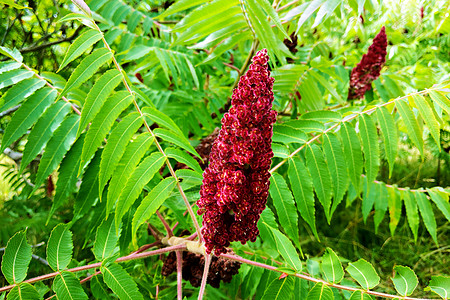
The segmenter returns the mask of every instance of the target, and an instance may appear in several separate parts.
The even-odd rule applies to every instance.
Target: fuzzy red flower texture
[[[371,83],[380,76],[380,72],[385,63],[386,59],[387,38],[384,25],[374,39],[372,44],[369,48],[367,53],[363,55],[362,59],[352,71],[350,77],[350,82],[348,100],[363,98],[366,91],[371,89]]]
[[[203,182],[200,192],[200,198],[197,202],[199,209],[197,214],[203,214],[202,232],[208,254],[213,251],[217,255],[227,252],[226,247],[233,241],[240,241],[243,245],[248,241],[255,241],[259,233],[257,225],[260,215],[265,208],[269,189],[270,167],[273,154],[271,147],[273,128],[277,114],[272,108],[272,103],[274,98],[272,89],[274,80],[270,75],[267,64],[268,60],[267,50],[264,49],[256,53],[247,73],[241,77],[238,86],[233,92],[230,111],[222,117],[222,126],[218,136],[212,147],[209,159],[210,163],[203,175]]]

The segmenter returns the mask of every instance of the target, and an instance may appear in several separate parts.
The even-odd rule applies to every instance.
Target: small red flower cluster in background
[[[352,71],[350,77],[350,83],[348,99],[359,99],[363,98],[366,91],[371,89],[371,83],[379,77],[381,70],[385,63],[386,59],[387,37],[385,31],[385,27],[383,26],[380,31],[374,39],[372,44],[369,48],[367,54],[364,54],[361,60],[358,64]]]
[[[209,159],[210,163],[205,171],[199,199],[197,203],[199,207],[198,214],[204,214],[202,232],[208,253],[213,252],[217,255],[224,254],[231,241],[239,241],[244,244],[248,241],[254,242],[259,233],[257,225],[260,215],[265,207],[268,195],[271,159],[273,155],[271,145],[273,130],[273,124],[276,120],[276,112],[272,110],[273,94],[272,88],[274,80],[270,75],[267,64],[268,60],[267,50],[264,49],[256,53],[247,73],[241,77],[238,87],[233,91],[231,110],[224,115],[220,132],[212,147]]]

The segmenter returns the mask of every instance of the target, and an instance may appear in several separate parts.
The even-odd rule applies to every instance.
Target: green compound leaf
[[[370,295],[365,293],[362,291],[354,291],[349,299],[350,300],[373,300],[373,299]]]
[[[98,113],[92,121],[92,123],[87,132],[85,142],[83,148],[83,152],[80,167],[80,169],[87,163],[100,145],[113,125],[115,121],[119,116],[121,112],[129,106],[133,100],[133,96],[126,91],[121,91],[108,98],[110,99],[102,106],[100,113]]]
[[[291,298],[294,286],[294,280],[295,279],[290,276],[288,276],[282,279],[274,279],[267,287],[261,300],[278,300],[289,299]]]
[[[2,258],[2,263],[1,267],[3,274],[8,282],[11,284],[17,284],[21,282],[26,278],[28,266],[30,262],[32,257],[31,246],[27,242],[26,234],[26,230],[17,233],[9,239]]]
[[[6,110],[18,104],[28,97],[41,88],[45,85],[45,81],[37,78],[31,78],[23,81],[17,84],[11,88],[4,94],[0,100],[0,111]],[[25,73],[28,74],[30,73]],[[33,74],[35,74],[31,72]]]
[[[157,152],[156,153],[152,153],[149,157],[145,158],[133,172],[118,200],[115,212],[115,216],[116,228],[118,228],[120,223],[123,216],[133,204],[141,192],[144,187],[153,177],[156,173],[162,166],[166,160],[166,156],[163,156],[161,153]]]
[[[15,48],[12,50],[8,48],[1,46],[0,47],[0,53],[22,64],[23,58],[20,52]]]
[[[402,266],[395,266],[394,268],[395,274],[393,278],[391,278],[398,293],[403,296],[408,296],[412,294],[418,284],[418,279],[416,275],[413,270],[408,267]]]
[[[346,191],[347,191],[349,184],[349,178],[345,161],[344,153],[342,149],[341,143],[337,137],[334,133],[329,133],[324,135],[323,136],[323,149],[327,162],[330,174],[333,184],[333,192],[334,198],[331,209],[330,216],[331,217],[339,204],[342,201]]]
[[[375,207],[374,224],[375,228],[375,232],[376,234],[378,232],[378,228],[381,223],[388,208],[389,200],[389,195],[388,190],[385,184],[383,183],[378,183],[380,184],[376,184],[376,188],[378,188],[377,194],[377,198],[374,205]]]
[[[436,103],[444,110],[446,111],[449,116],[450,114],[450,101],[446,95],[441,92],[434,91],[430,91],[429,94],[431,99]]]
[[[383,135],[384,141],[384,148],[388,163],[389,163],[389,178],[392,174],[393,168],[395,163],[395,159],[397,155],[398,147],[398,141],[397,128],[393,116],[386,107],[379,107],[376,111],[377,116],[380,127]]]
[[[21,63],[20,63],[13,61],[7,61],[5,62],[0,62],[0,74],[2,74],[2,73],[17,69],[20,67],[21,67]]]
[[[110,184],[108,188],[107,201],[106,213],[109,214],[113,207],[116,203],[121,193],[125,187],[131,174],[154,141],[154,137],[149,133],[141,134],[135,139],[129,143],[125,151],[125,152],[133,155],[124,155],[117,166],[117,169],[112,176]]]
[[[112,54],[107,48],[101,48],[96,50],[91,54],[82,60],[81,62],[73,72],[63,90],[59,96],[60,98],[65,95],[70,91],[78,87],[83,83],[93,76],[96,71],[104,64],[108,62],[112,58]]]
[[[307,298],[307,300],[333,300],[334,298],[333,292],[330,287],[327,286],[320,282],[319,282],[314,285],[314,286],[309,292]]]
[[[72,238],[72,234],[67,225],[63,224],[59,224],[53,229],[48,242],[47,249],[47,259],[51,268],[56,271],[61,271],[65,269],[69,264],[72,258],[73,244]]]
[[[113,292],[122,300],[144,300],[138,289],[136,284],[133,279],[119,264],[114,263],[108,266],[102,266],[101,271],[104,277],[104,281]]]
[[[52,287],[56,294],[58,300],[83,300],[88,298],[83,289],[78,278],[74,274],[66,271],[56,276]]]
[[[39,294],[35,287],[28,283],[21,283],[20,285],[16,286],[12,289],[8,295],[7,300],[37,300],[42,299]]]
[[[359,129],[363,146],[365,163],[365,170],[368,182],[372,182],[375,180],[378,173],[380,163],[379,158],[379,151],[377,130],[375,125],[370,116],[366,114],[363,114],[358,117],[359,123]],[[370,185],[367,186],[370,187]]]
[[[301,159],[297,157],[289,158],[289,164],[288,175],[296,204],[301,216],[310,226],[313,232],[318,240],[318,236],[315,223],[315,213],[313,187],[313,182],[309,173]]]
[[[307,166],[311,175],[317,197],[322,205],[323,206],[328,223],[330,223],[331,219],[330,210],[331,206],[332,188],[332,184],[331,177],[329,171],[328,166],[325,160],[321,149],[317,145],[313,144],[306,147],[306,160]]]
[[[59,127],[65,116],[69,113],[70,109],[70,104],[62,101],[58,101],[48,108],[40,118],[29,134],[27,143],[26,143],[20,168],[21,173],[29,163],[43,150],[45,146],[52,136],[53,132]]]
[[[443,191],[436,188],[434,189],[427,189],[428,194],[430,195],[431,199],[432,200],[447,219],[450,223],[450,204],[448,200],[449,197],[448,193],[444,192]]]
[[[37,190],[48,175],[56,169],[62,160],[64,155],[69,149],[75,140],[77,127],[78,127],[79,117],[78,115],[71,115],[64,120],[58,128],[53,134],[49,142],[43,155],[42,156],[38,171],[36,178],[35,188],[34,188],[33,192]]]
[[[450,297],[450,277],[448,276],[432,276],[428,287],[425,288],[425,290],[430,290],[435,293],[439,295],[441,297],[446,300]]]
[[[62,69],[72,61],[81,55],[87,50],[94,44],[102,38],[102,33],[96,30],[88,30],[79,36],[70,46],[57,72],[58,72]]]
[[[327,281],[333,283],[338,283],[343,279],[344,275],[344,271],[341,263],[338,257],[334,252],[332,249],[327,247],[327,252],[323,255],[322,259],[322,263],[321,266]]]
[[[269,191],[278,216],[278,219],[281,225],[288,236],[294,243],[300,250],[298,226],[298,216],[297,211],[293,197],[291,192],[288,187],[286,182],[283,177],[277,173],[273,173],[270,178],[270,187]]]
[[[80,123],[77,135],[79,135],[94,118],[99,112],[105,102],[109,96],[122,80],[122,75],[117,69],[113,69],[107,71],[98,79],[94,85],[90,90],[87,96],[82,110],[81,115]],[[116,97],[107,100],[112,102],[113,105],[121,99]],[[126,96],[123,94],[119,94],[119,97],[123,98]],[[103,114],[105,114],[109,111],[102,110]]]
[[[110,135],[107,143],[103,151],[100,167],[99,180],[99,195],[101,195],[104,187],[107,182],[112,175],[120,159],[124,153],[127,145],[132,137],[143,123],[143,121],[138,112],[134,112],[127,115],[114,129]],[[125,155],[133,155],[133,153],[128,153]]]
[[[22,105],[13,116],[6,129],[3,136],[2,141],[2,145],[0,152],[4,152],[2,151],[13,142],[22,136],[40,117],[47,107],[51,105],[55,99],[57,94],[56,91],[49,88],[45,88],[38,91],[27,100]]]
[[[371,289],[378,285],[380,281],[380,278],[373,267],[370,263],[363,259],[359,259],[358,261],[348,264],[346,270],[350,275],[354,279],[366,290]]]
[[[359,190],[363,164],[362,154],[360,141],[357,135],[355,130],[350,123],[344,122],[341,126],[340,134],[341,136],[347,167],[351,181],[353,185],[357,191]]]
[[[148,219],[149,219],[171,194],[176,184],[174,177],[169,177],[159,182],[143,200],[137,209],[134,215],[132,223],[132,232],[133,240],[135,241],[137,229]]]
[[[417,120],[414,115],[412,109],[406,101],[402,100],[396,101],[396,106],[400,115],[402,118],[406,127],[409,136],[420,152],[423,158],[423,145],[422,130],[419,125]]]
[[[183,132],[181,130],[175,123],[172,119],[163,113],[156,109],[151,107],[146,107],[142,110],[144,115],[144,116],[148,118],[159,125],[164,127],[175,132],[180,135],[183,135]]]
[[[121,229],[117,230],[115,224],[114,219],[111,214],[107,219],[103,221],[97,230],[96,237],[93,248],[93,252],[97,260],[103,261],[107,258],[111,257],[114,253],[116,246],[120,236]]]

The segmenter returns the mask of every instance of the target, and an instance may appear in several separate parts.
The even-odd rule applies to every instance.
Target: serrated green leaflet
[[[133,241],[136,241],[136,234],[137,230],[141,224],[145,223],[145,221],[151,217],[162,204],[170,195],[176,185],[176,181],[173,177],[169,177],[159,182],[143,200],[137,209],[134,215],[132,223],[132,233]]]
[[[301,120],[291,120],[287,122],[283,123],[283,125],[292,127],[296,129],[299,129],[306,133],[315,132],[321,132],[325,130],[324,124],[320,122],[315,120],[305,120],[299,119]]]
[[[333,283],[338,283],[343,279],[344,275],[344,271],[341,263],[338,257],[331,248],[326,248],[327,252],[323,255],[322,259],[322,263],[321,266],[327,281]]]
[[[267,287],[262,298],[262,300],[278,300],[289,299],[292,295],[293,290],[294,286],[294,280],[292,277],[288,276],[282,279],[274,279]]]
[[[8,282],[11,284],[17,284],[21,282],[26,278],[28,267],[32,257],[31,246],[27,244],[26,231],[20,231],[10,238],[5,249],[4,253],[2,257],[2,263],[1,267],[3,274]]]
[[[41,88],[45,85],[45,81],[41,80],[37,78],[31,78],[23,81],[17,84],[12,87],[4,94],[0,100],[0,111],[3,111],[13,107],[31,95],[37,90]]]
[[[380,278],[373,267],[370,263],[363,259],[359,259],[358,261],[351,263],[347,266],[346,270],[350,275],[354,279],[366,290],[371,289],[378,285]]]
[[[384,148],[385,152],[389,165],[389,177],[391,176],[397,154],[398,145],[397,128],[392,115],[387,109],[386,107],[379,107],[376,111],[377,116],[380,127],[383,134],[384,142]]]
[[[272,143],[272,148],[274,155],[274,157],[287,158],[289,157],[289,151],[287,147],[283,145],[275,143]]]
[[[380,163],[379,160],[379,151],[377,129],[370,116],[366,114],[361,114],[358,119],[359,125],[359,129],[364,151],[365,169],[367,180],[371,182],[376,179]]]
[[[289,159],[289,165],[288,174],[292,190],[297,207],[302,217],[310,226],[314,234],[318,240],[318,237],[315,222],[315,213],[313,187],[313,183],[310,175],[300,158],[294,157]]]
[[[1,46],[0,47],[0,53],[22,64],[23,58],[20,52],[15,48],[12,50],[8,48]]]
[[[56,276],[53,285],[53,289],[56,293],[57,299],[66,300],[83,300],[88,298],[83,289],[78,279],[73,273],[69,272],[63,272]]]
[[[133,155],[124,155],[118,163],[117,168],[112,177],[111,182],[108,188],[107,200],[107,204],[106,211],[108,215],[117,201],[122,191],[125,187],[131,174],[141,159],[147,151],[152,144],[154,140],[150,133],[144,133],[139,135],[135,140],[129,143],[124,153],[128,153]]]
[[[81,55],[94,44],[102,38],[102,33],[95,30],[88,30],[79,36],[70,46],[58,70],[58,73],[62,69],[72,61]]]
[[[285,144],[293,143],[297,143],[301,144],[305,143],[308,139],[305,133],[299,129],[295,129],[291,127],[282,125],[276,125],[278,126],[274,126],[274,130],[272,138],[273,142],[277,142]]]
[[[269,191],[279,219],[278,219],[281,225],[288,236],[294,243],[299,250],[300,248],[298,226],[298,216],[297,211],[292,194],[288,187],[286,182],[282,176],[277,173],[273,173],[270,178],[270,187]]]
[[[430,290],[437,294],[441,297],[446,300],[450,295],[450,277],[448,276],[432,276],[428,286],[425,290]]]
[[[101,48],[96,50],[91,54],[82,60],[81,62],[73,72],[68,81],[62,92],[60,93],[59,98],[67,94],[67,92],[76,88],[93,76],[96,71],[104,64],[108,62],[112,57],[112,53],[105,48]]]
[[[406,191],[402,191],[403,200],[405,205],[407,218],[409,226],[414,236],[414,240],[417,241],[418,234],[419,220],[420,222],[419,217],[417,205],[415,198],[414,193],[409,190],[409,187]]]
[[[278,251],[289,266],[296,270],[297,272],[301,272],[302,268],[302,265],[298,255],[295,248],[290,241],[285,235],[275,228],[269,227],[271,233],[276,245]]]
[[[402,210],[403,204],[400,192],[397,188],[391,186],[388,190],[389,196],[388,200],[389,212],[389,219],[390,217],[389,225],[391,236],[393,236],[395,232],[395,230],[400,220],[402,214]]]
[[[376,183],[372,182],[369,182],[365,176],[363,184],[363,188],[362,207],[361,207],[364,223],[366,223],[368,215],[372,210],[374,204],[378,198],[379,196],[378,194],[379,190],[377,187]]]
[[[427,189],[428,194],[429,194],[431,199],[436,205],[446,218],[450,223],[450,204],[448,200],[449,197],[447,193],[444,192],[437,189]]]
[[[78,172],[81,160],[81,156],[85,135],[81,135],[77,140],[70,149],[62,161],[59,169],[58,180],[56,184],[56,188],[52,206],[50,211],[48,215],[47,222],[48,222],[56,210],[64,204],[68,200],[68,196],[76,189],[76,185],[79,177]]]
[[[301,117],[302,120],[315,120],[324,123],[328,122],[333,121],[337,122],[341,120],[342,117],[340,113],[332,111],[327,111],[323,110],[325,111],[314,111],[303,114]]]
[[[115,211],[115,215],[116,229],[119,225],[123,216],[133,204],[139,195],[142,191],[143,187],[151,180],[156,173],[162,166],[167,158],[160,153],[156,152],[151,154],[150,156],[144,159],[134,171],[131,175],[124,189],[120,195]]]
[[[0,74],[0,89],[13,85],[24,80],[33,76],[34,72],[22,69],[14,69],[16,70],[11,70],[11,71]],[[2,101],[2,105],[1,110],[7,109],[3,103],[7,102],[2,98],[0,101]],[[16,88],[15,90],[13,86],[14,91],[16,91]],[[8,92],[12,93],[11,91]]]
[[[431,99],[436,103],[444,110],[446,111],[449,116],[450,114],[450,101],[446,95],[444,93],[435,91],[430,91],[429,94]]]
[[[365,293],[361,291],[354,291],[351,295],[349,299],[350,300],[373,300],[373,299],[370,295]]]
[[[72,238],[72,234],[70,231],[68,226],[63,224],[59,224],[53,229],[48,241],[47,250],[47,259],[51,268],[56,271],[63,271],[67,267],[70,262],[72,258],[73,245]]]
[[[423,96],[419,95],[413,95],[412,98],[414,102],[430,132],[437,145],[440,145],[440,127],[441,127],[433,112],[433,110],[428,102]]]
[[[97,260],[102,261],[112,256],[113,254],[120,236],[121,228],[116,229],[114,219],[111,214],[107,219],[103,221],[97,230],[96,237],[93,248],[93,252]]]
[[[180,162],[184,164],[201,174],[203,171],[200,166],[198,162],[191,156],[184,152],[178,149],[172,148],[169,148],[165,149],[165,152],[168,157],[173,158],[178,162]]]
[[[389,196],[387,188],[384,183],[380,183],[375,186],[378,188],[377,196],[378,195],[374,205],[375,207],[374,223],[375,229],[375,233],[379,232],[378,231],[378,228],[381,223],[388,208],[388,202]]]
[[[416,275],[413,270],[408,267],[398,265],[394,267],[395,274],[393,278],[391,278],[398,293],[403,296],[408,296],[412,294],[418,284],[418,280]]]
[[[316,144],[306,146],[306,160],[307,166],[311,175],[314,186],[315,192],[318,198],[324,209],[328,224],[331,220],[330,209],[331,205],[332,189],[331,190],[332,184],[331,178],[327,164],[325,161],[322,151]]]
[[[426,228],[432,237],[434,242],[438,245],[437,234],[437,228],[436,219],[430,201],[424,193],[425,192],[417,191],[413,194],[415,194],[415,199],[417,203],[419,209],[420,215],[421,215]]]
[[[401,116],[406,127],[407,132],[409,136],[420,152],[423,158],[423,144],[422,131],[420,127],[416,118],[415,117],[411,107],[405,101],[400,99],[400,100],[396,101],[396,106],[400,115]]]
[[[17,111],[12,118],[8,125],[4,133],[2,140],[2,145],[0,152],[2,152],[6,147],[26,133],[27,129],[33,125],[40,117],[46,108],[53,102],[56,97],[56,91],[49,88],[46,88],[38,91],[27,100]]]
[[[39,119],[29,134],[27,143],[26,143],[20,168],[21,173],[29,163],[40,153],[52,136],[52,133],[59,127],[65,116],[69,113],[70,109],[70,104],[62,101],[58,101],[48,108],[44,113]]]
[[[161,126],[166,127],[166,128],[175,132],[180,135],[184,135],[180,128],[176,125],[172,119],[163,113],[154,108],[150,107],[146,107],[142,110],[144,115],[144,116],[148,118]]]
[[[114,89],[122,80],[122,76],[120,72],[116,69],[112,69],[104,73],[97,81],[89,92],[87,96],[82,110],[81,115],[80,123],[77,135],[79,135],[94,118],[99,112],[105,102]],[[108,99],[108,102],[112,102],[114,103],[119,101],[119,99],[111,97],[114,99]],[[126,96],[121,94],[120,94],[122,98]],[[103,111],[104,115],[108,111]]]
[[[353,185],[358,192],[359,188],[363,164],[361,145],[358,137],[355,130],[351,125],[345,122],[341,126],[340,133],[342,141],[346,163],[350,178]]]
[[[10,300],[37,300],[41,299],[40,295],[39,294],[35,287],[28,283],[22,283],[19,285],[14,287],[9,293],[7,299]]]
[[[349,178],[345,161],[344,153],[342,149],[341,143],[337,137],[334,133],[328,133],[323,136],[323,151],[325,155],[329,171],[333,185],[333,201],[330,213],[330,217],[331,217],[339,204],[342,200],[346,191],[347,191],[349,183]]]
[[[105,282],[112,291],[122,300],[139,300],[143,299],[143,298],[138,289],[136,284],[133,279],[120,265],[114,263],[108,266],[102,266],[101,269]]]
[[[314,285],[314,286],[309,292],[306,300],[333,300],[334,298],[333,293],[330,287],[327,286],[320,282],[319,282]]]
[[[4,62],[0,62],[0,74],[2,74],[2,73],[17,69],[21,66],[21,63],[20,63],[13,61],[8,61]]]
[[[81,185],[77,195],[75,199],[73,216],[74,214],[73,222],[74,222],[84,215],[94,203],[98,196],[98,176],[101,157],[101,150],[99,150],[89,164],[83,177]]]
[[[125,91],[120,91],[109,98],[107,102],[102,106],[101,110],[92,121],[92,123],[87,132],[85,142],[83,148],[83,152],[80,167],[80,169],[89,161],[97,149],[102,143],[104,139],[116,120],[124,109],[126,109],[131,103],[133,99],[132,95]],[[81,127],[80,126],[78,130],[79,132]]]
[[[143,120],[137,112],[135,112],[127,115],[115,128],[110,135],[107,143],[103,151],[100,167],[99,180],[99,195],[101,195],[104,187],[107,182],[112,175],[116,167],[118,162],[124,153],[126,147],[132,137],[143,123]],[[132,156],[132,153],[127,154]]]
[[[42,156],[36,178],[36,182],[33,191],[37,190],[48,175],[56,169],[62,160],[64,155],[69,149],[75,140],[77,127],[78,127],[79,117],[78,115],[71,115],[65,119],[54,133],[52,137],[48,143],[46,150]]]
[[[189,152],[193,154],[199,158],[202,159],[200,155],[197,152],[191,145],[187,139],[182,135],[176,133],[172,131],[161,128],[158,128],[154,130],[154,134],[164,140],[174,144]]]

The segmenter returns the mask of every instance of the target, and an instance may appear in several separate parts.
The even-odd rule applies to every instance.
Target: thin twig
[[[316,278],[303,274],[295,273],[290,275],[313,282],[317,283],[321,283],[328,286],[343,290],[352,291],[350,292],[358,291],[375,296],[380,297],[392,299],[396,299],[400,298],[404,300],[432,300],[434,299],[421,298],[405,297],[401,297],[397,295],[393,295],[384,293],[367,290],[363,290],[358,288],[350,287],[337,284],[330,283],[321,279]],[[277,267],[272,266],[246,259],[236,255],[226,254],[221,254],[221,257],[247,264],[262,268],[281,273],[285,273]]]
[[[178,300],[182,300],[182,251],[174,251],[176,252],[177,266],[177,298]]]
[[[208,275],[211,261],[212,257],[212,254],[206,254],[204,255],[205,261],[204,268],[201,285],[198,297],[198,300],[202,300],[203,298],[206,286],[207,280]]]
[[[21,53],[25,53],[38,51],[45,48],[55,45],[65,42],[69,42],[73,40],[78,37],[79,33],[83,27],[84,26],[79,26],[71,36],[64,38],[60,39],[56,41],[51,42],[35,46],[31,46],[26,48],[23,48],[19,50]]]
[[[161,221],[166,230],[169,237],[173,236],[173,234],[172,230],[169,225],[165,219],[161,214],[158,209],[157,211],[156,209],[156,213],[158,217]]]

